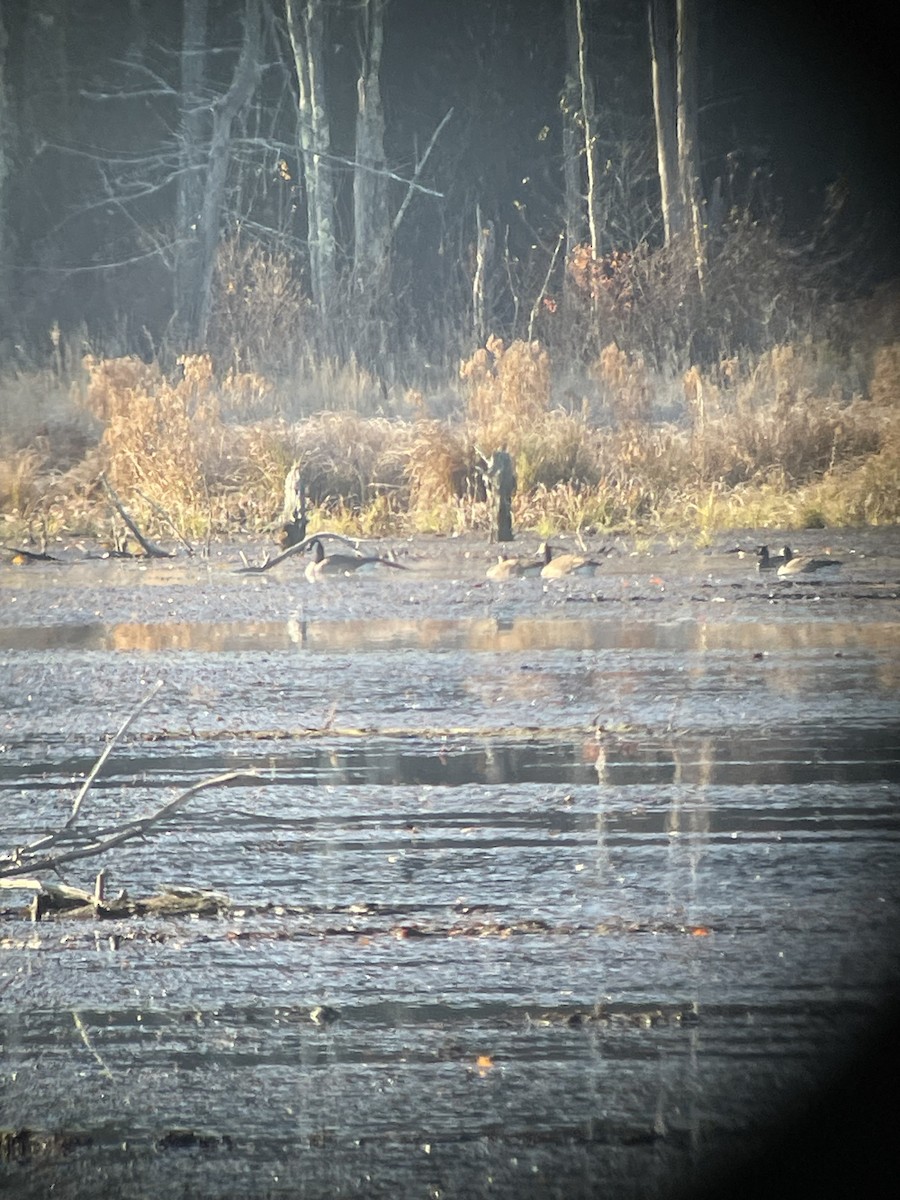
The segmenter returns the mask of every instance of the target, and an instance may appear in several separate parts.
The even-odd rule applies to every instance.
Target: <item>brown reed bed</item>
[[[428,395],[416,394],[401,416],[371,411],[357,373],[342,374],[326,363],[318,384],[329,405],[302,417],[288,415],[264,376],[231,368],[217,375],[208,356],[185,357],[173,375],[133,358],[86,358],[72,383],[35,373],[1,379],[0,495],[6,544],[29,537],[105,533],[110,513],[97,482],[102,471],[150,537],[165,537],[176,530],[187,539],[274,530],[279,523],[282,481],[292,462],[301,462],[313,522],[362,535],[488,528],[478,468],[481,457],[503,448],[513,455],[517,468],[516,527],[546,534],[567,530],[660,530],[701,536],[734,527],[875,524],[900,520],[900,429],[896,418],[900,381],[900,341],[885,341],[863,357],[837,353],[828,342],[805,339],[682,374],[653,372],[641,357],[609,344],[573,386],[571,364],[555,365],[542,343],[491,339],[459,366],[457,418],[430,416]],[[567,404],[557,403],[555,379],[566,373]]]

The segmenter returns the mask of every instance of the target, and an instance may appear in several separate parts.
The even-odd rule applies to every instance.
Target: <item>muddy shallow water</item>
[[[215,889],[231,902],[218,917],[26,920],[27,893],[5,893],[0,935],[0,1127],[33,1134],[0,1170],[17,1195],[290,1197],[668,1196],[697,1182],[713,1159],[761,1146],[788,1104],[808,1096],[848,1056],[900,981],[896,927],[900,904],[900,533],[843,533],[832,549],[845,565],[831,578],[784,584],[723,550],[633,555],[617,544],[594,580],[486,582],[490,550],[476,541],[423,539],[401,548],[410,571],[308,584],[298,558],[261,575],[240,575],[237,547],[217,548],[211,560],[140,563],[97,561],[0,568],[0,849],[21,845],[67,820],[76,790],[108,739],[153,680],[166,684],[112,752],[83,807],[85,826],[108,827],[157,808],[168,796],[222,770],[242,773],[228,785],[199,794],[146,838],[109,851],[107,890],[147,896],[167,883]],[[100,861],[69,865],[65,881],[89,888]]]

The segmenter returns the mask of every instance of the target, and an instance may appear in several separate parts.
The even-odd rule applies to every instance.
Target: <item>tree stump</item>
[[[491,530],[490,541],[509,542],[513,541],[511,503],[517,484],[512,456],[507,451],[495,451],[486,461],[482,472],[491,514]]]
[[[287,474],[284,485],[284,501],[282,517],[283,524],[279,533],[278,542],[284,550],[302,542],[306,535],[307,524],[305,492],[299,463],[295,462]]]

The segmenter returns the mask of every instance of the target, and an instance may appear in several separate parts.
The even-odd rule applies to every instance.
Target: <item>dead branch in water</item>
[[[105,901],[103,889],[105,872],[101,871],[96,878],[93,894],[62,884],[44,882],[39,876],[44,873],[59,873],[63,864],[97,856],[132,839],[145,837],[153,827],[174,813],[200,792],[242,780],[260,778],[253,772],[228,772],[199,781],[145,815],[127,820],[117,825],[83,831],[76,827],[89,791],[113,749],[135,719],[162,687],[162,681],[158,681],[132,709],[98,758],[75,797],[71,814],[60,828],[0,856],[0,889],[35,891],[35,919],[48,909],[88,906],[95,912],[113,910],[125,903],[124,896],[113,902]],[[127,901],[132,909],[136,902]]]
[[[0,547],[1,550],[11,555],[11,561],[15,562],[17,558],[26,560],[30,562],[47,562],[60,563],[62,560],[44,551],[38,552],[31,551],[21,547],[15,547],[4,545]]]
[[[140,713],[163,687],[163,680],[156,681],[142,700],[137,703],[126,717],[110,741],[101,753],[94,766],[88,774],[73,804],[72,812],[63,829],[69,829],[77,819],[80,807],[94,780],[114,747]]]
[[[193,557],[195,552],[193,546],[181,533],[170,514],[155,501],[140,489],[136,487],[137,494],[151,507],[158,517],[170,527],[174,535],[183,546],[189,556]]]
[[[101,473],[99,479],[106,493],[108,500],[132,533],[148,557],[169,558],[174,556],[173,552],[166,550],[152,542],[143,535],[103,473]]]
[[[259,779],[253,772],[226,772],[201,781],[193,785],[145,816],[132,819],[120,825],[95,831],[85,836],[85,840],[69,849],[62,849],[53,853],[42,853],[49,844],[57,844],[63,837],[68,841],[78,841],[78,835],[71,830],[71,820],[59,831],[25,847],[19,847],[0,858],[0,887],[9,888],[16,884],[2,881],[12,879],[29,891],[34,881],[23,877],[25,872],[37,873],[57,870],[61,865],[80,859],[97,856],[129,840],[145,836],[153,826],[176,811],[197,794],[212,787],[223,786],[239,780]]]
[[[32,921],[38,922],[46,915],[63,913],[70,919],[122,918],[147,915],[167,917],[190,915],[202,916],[219,914],[230,907],[231,902],[225,894],[211,889],[187,887],[173,884],[162,885],[158,894],[144,897],[132,897],[124,890],[111,897],[98,897],[96,888],[92,891],[32,878],[17,877],[12,879],[0,879],[0,889],[30,891],[35,893],[27,909]]]
[[[261,574],[273,568],[294,555],[307,551],[314,541],[328,538],[342,542],[359,554],[359,542],[339,534],[320,531],[307,537],[300,542],[290,547],[273,557],[267,556],[263,563],[259,565],[246,564],[240,568],[236,568],[236,573],[245,574]]]
[[[26,847],[17,849],[5,856],[0,857],[0,879],[11,874],[17,873],[18,865],[14,870],[4,868],[4,860],[9,860],[28,869],[28,861],[57,843],[72,837],[72,828],[77,821],[82,804],[89,790],[116,744],[121,738],[136,718],[163,686],[163,680],[158,680],[147,693],[131,710],[104,749],[91,769],[74,800],[71,814],[61,828],[31,843]]]

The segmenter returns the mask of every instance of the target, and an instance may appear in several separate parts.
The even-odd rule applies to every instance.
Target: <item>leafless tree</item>
[[[11,171],[10,150],[10,138],[11,110],[6,81],[6,56],[8,40],[3,19],[3,12],[0,8],[0,325],[8,328],[8,310],[10,302],[8,272],[8,182]]]
[[[585,147],[581,122],[582,105],[579,75],[578,32],[575,3],[566,3],[565,12],[566,42],[566,75],[561,99],[562,119],[565,222],[566,228],[566,255],[586,240],[588,230],[584,199],[583,163]]]
[[[698,32],[696,0],[676,0],[676,74],[678,166],[681,201],[691,235],[697,274],[702,288],[705,276],[705,246],[699,176],[697,73],[698,59]]]
[[[574,46],[580,103],[580,125],[582,133],[587,186],[586,202],[587,206],[587,223],[592,254],[596,258],[600,251],[599,224],[599,204],[597,158],[596,109],[593,82],[588,65],[587,42],[584,15],[584,0],[572,0],[574,21]],[[570,35],[570,46],[573,40]]]
[[[335,200],[329,115],[326,93],[325,42],[326,34],[326,16],[324,0],[286,0],[285,12],[298,89],[298,129],[299,151],[306,193],[311,295],[319,311],[322,328],[326,330],[336,300],[338,272],[335,230]]]
[[[384,140],[385,122],[380,86],[381,59],[384,36],[384,16],[385,0],[362,0],[360,11],[360,67],[357,85],[356,141],[354,176],[354,274],[359,287],[379,291],[378,282],[386,270],[391,233],[387,199],[387,183]]]
[[[175,322],[183,348],[199,348],[205,344],[211,308],[213,273],[220,238],[233,123],[254,96],[261,68],[262,9],[260,0],[244,0],[243,42],[228,90],[209,106],[201,100],[204,82],[203,63],[207,40],[207,0],[184,0],[181,154],[180,176],[186,181],[179,187],[175,255]],[[207,138],[200,112],[211,107],[210,126]]]
[[[697,277],[703,286],[706,256],[699,169],[697,76],[698,66],[698,26],[696,0],[673,0],[662,0],[648,0],[648,13],[653,95],[662,212],[666,242],[687,231],[690,237]]]
[[[648,0],[648,13],[653,101],[656,133],[657,157],[665,242],[669,243],[684,227],[684,212],[680,186],[676,118],[677,105],[675,88],[674,59],[674,36],[671,0]]]

